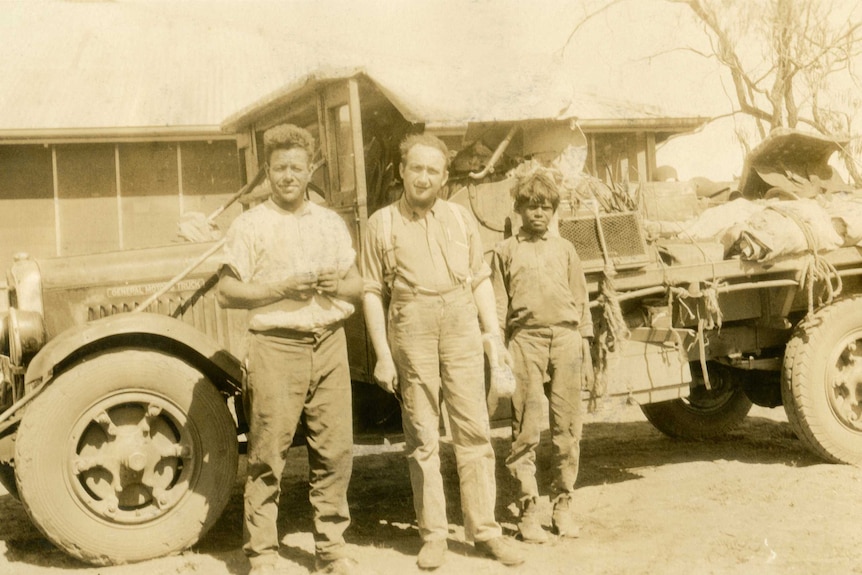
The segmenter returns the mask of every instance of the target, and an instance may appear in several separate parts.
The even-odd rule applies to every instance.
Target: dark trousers
[[[250,423],[248,457],[248,475],[245,487],[244,550],[253,564],[276,563],[279,545],[277,519],[280,484],[286,458],[301,416],[305,416],[310,477],[309,498],[314,512],[314,534],[316,553],[321,560],[330,561],[341,557],[345,543],[342,535],[350,522],[347,491],[352,469],[352,410],[351,385],[344,329],[338,329],[322,340],[278,337],[252,333],[248,354],[248,390],[250,405]]]

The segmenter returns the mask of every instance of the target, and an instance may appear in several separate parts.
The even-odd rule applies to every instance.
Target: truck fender
[[[205,334],[180,320],[168,316],[152,313],[124,313],[100,319],[67,329],[53,338],[37,353],[29,364],[25,376],[25,388],[29,391],[37,384],[48,381],[72,361],[98,351],[126,345],[132,345],[159,349],[189,361],[209,377],[220,390],[232,395],[242,390],[243,370],[241,361]]]

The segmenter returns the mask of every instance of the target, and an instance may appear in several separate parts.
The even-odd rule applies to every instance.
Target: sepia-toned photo
[[[858,520],[862,495],[862,82],[862,6],[849,0],[283,0],[0,0],[0,532],[0,573],[15,575],[533,574],[650,575],[847,574],[862,570]]]

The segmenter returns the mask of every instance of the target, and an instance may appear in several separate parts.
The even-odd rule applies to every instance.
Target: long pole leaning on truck
[[[192,272],[200,265],[206,261],[224,245],[225,241],[223,237],[209,249],[179,273],[170,279],[161,289],[150,296],[129,313],[135,313],[143,311],[149,307]],[[244,186],[224,203],[207,217],[206,223],[210,224],[236,201],[257,187],[266,177],[266,163],[257,172],[252,180]],[[311,175],[321,168],[327,160],[321,160],[311,165]]]
[[[225,244],[225,239],[223,238],[218,241],[199,257],[171,279],[160,289],[149,297],[129,313],[137,313],[145,310],[220,249]],[[243,196],[251,191],[265,180],[267,172],[265,164],[259,170],[253,179],[232,196],[225,203],[210,214],[205,223],[210,224],[229,207]],[[325,160],[320,160],[312,165],[310,171],[312,175],[325,164]]]
[[[164,286],[154,293],[132,311],[130,313],[137,313],[145,310],[171,289],[221,248],[226,240],[222,238],[216,242],[213,246],[167,282]],[[206,223],[210,224],[229,207],[243,196],[253,190],[265,179],[267,173],[265,164],[258,171],[254,178],[250,181],[207,217]]]

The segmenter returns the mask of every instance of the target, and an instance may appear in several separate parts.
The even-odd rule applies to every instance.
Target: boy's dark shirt
[[[593,329],[589,307],[587,285],[580,260],[572,244],[566,240],[546,233],[539,237],[522,232],[496,245],[492,263],[492,279],[501,328],[508,337],[520,328],[568,325],[577,328],[583,337],[593,337]]]

